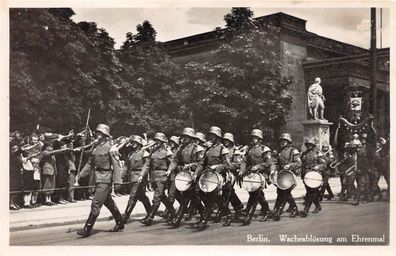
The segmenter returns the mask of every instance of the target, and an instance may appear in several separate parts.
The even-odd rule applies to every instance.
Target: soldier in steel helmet
[[[325,166],[325,170],[323,173],[323,185],[320,192],[321,196],[321,200],[322,200],[326,191],[328,192],[327,200],[330,200],[335,197],[329,183],[329,179],[331,175],[331,170],[330,165],[334,160],[333,150],[331,149],[330,145],[326,144],[325,143],[322,147],[322,152],[324,156],[326,162]]]
[[[355,177],[357,184],[357,188],[353,203],[354,206],[359,205],[361,198],[363,203],[366,203],[368,198],[369,192],[369,173],[371,166],[371,161],[369,152],[366,144],[362,144],[360,140],[358,135],[356,134],[358,136],[354,136],[356,141],[360,142],[356,148],[356,162],[355,173]],[[357,142],[354,143],[357,144]]]
[[[173,174],[175,176],[180,172],[184,171],[189,172],[193,176],[195,171],[197,167],[200,163],[199,153],[197,151],[197,146],[194,141],[195,131],[193,128],[187,127],[183,129],[181,137],[181,145],[175,153],[172,158],[172,160],[168,168],[167,173],[168,176]],[[188,203],[192,200],[194,191],[194,187],[196,186],[196,183],[191,184],[191,187],[186,191],[181,192],[176,189],[175,183],[175,179],[173,179],[172,187],[174,187],[174,193],[169,193],[169,200],[174,200],[175,196],[179,200],[180,206],[175,218],[169,220],[169,224],[173,226],[174,228],[178,228],[182,219],[184,214],[187,210]]]
[[[213,171],[218,173],[225,178],[226,170],[229,162],[228,155],[228,149],[221,143],[222,137],[222,133],[220,128],[216,126],[212,126],[209,130],[209,139],[212,145],[206,149],[205,155],[195,173],[195,179],[199,178],[202,173],[210,171]],[[224,198],[220,194],[221,189],[218,188],[213,191],[208,193],[200,193],[205,205],[205,211],[198,222],[194,226],[200,230],[204,230],[207,226],[207,222],[214,208],[216,202],[217,203],[223,216],[227,216],[227,219],[231,218],[231,213],[229,209],[225,203]]]
[[[106,206],[114,217],[116,224],[109,232],[118,232],[124,230],[124,224],[120,213],[117,206],[111,196],[111,187],[112,182],[115,184],[121,184],[121,169],[116,159],[109,153],[112,146],[110,139],[110,127],[104,124],[99,124],[97,127],[95,132],[97,143],[91,154],[90,158],[82,170],[77,176],[77,180],[82,177],[87,176],[91,170],[94,170],[96,184],[95,185],[95,191],[91,206],[91,211],[83,229],[78,232],[78,234],[84,237],[89,236],[96,220],[99,215],[102,205]]]
[[[148,215],[151,210],[151,205],[149,199],[145,193],[147,178],[146,176],[139,184],[138,179],[141,172],[145,162],[150,153],[143,149],[143,138],[137,135],[133,135],[129,138],[129,142],[132,150],[127,157],[126,167],[128,168],[129,178],[132,186],[131,187],[128,203],[123,216],[123,223],[126,224],[138,200],[142,202]]]
[[[306,190],[305,201],[305,208],[300,214],[301,217],[306,217],[313,202],[315,204],[315,208],[313,213],[317,213],[321,211],[320,200],[320,187],[314,188],[308,186],[305,182],[304,178],[307,173],[311,171],[315,171],[320,173],[323,178],[323,172],[325,169],[325,165],[326,161],[325,160],[324,155],[321,151],[316,148],[316,144],[314,138],[309,138],[305,143],[306,150],[301,154],[302,166],[301,178],[304,180]]]
[[[172,204],[168,199],[165,194],[165,190],[167,177],[166,173],[168,166],[170,162],[171,154],[166,148],[167,139],[164,133],[160,132],[156,132],[154,136],[155,145],[152,152],[146,160],[138,179],[138,182],[142,182],[145,175],[150,172],[151,181],[154,187],[154,194],[152,202],[151,212],[140,222],[147,226],[153,225],[151,224],[157,212],[161,202],[162,201],[168,210],[171,219],[175,212]]]
[[[271,163],[271,149],[262,143],[263,137],[263,132],[259,129],[253,129],[251,133],[251,137],[252,143],[248,150],[244,161],[241,166],[240,173],[240,177],[247,173],[253,172],[257,172],[263,174],[268,181],[268,176],[270,171]],[[265,198],[263,191],[259,189],[253,192],[249,192],[249,198],[247,207],[246,212],[246,217],[242,221],[244,225],[249,225],[252,219],[256,209],[258,202],[262,208],[263,216],[262,221],[266,221],[269,215],[270,211],[268,203]]]
[[[292,171],[296,175],[300,174],[301,162],[300,154],[298,150],[291,146],[293,142],[290,133],[282,133],[278,140],[279,146],[279,151],[277,159],[274,162],[275,164],[271,166],[271,174],[277,171],[287,170]],[[280,216],[286,203],[290,203],[289,204],[292,210],[289,216],[290,218],[294,218],[299,214],[297,206],[293,197],[291,193],[293,187],[283,190],[278,187],[277,190],[277,196],[274,208],[273,218],[275,222],[280,220]]]

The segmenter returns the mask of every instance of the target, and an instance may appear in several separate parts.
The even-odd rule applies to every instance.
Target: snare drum
[[[202,174],[199,180],[199,186],[202,191],[206,193],[208,193],[212,192],[217,189],[221,189],[223,185],[224,181],[222,175],[214,171],[207,171]]]
[[[245,175],[243,179],[243,187],[246,191],[251,192],[258,191],[256,190],[263,189],[265,186],[265,179],[263,175],[259,173],[250,173],[246,175]]]
[[[187,191],[191,186],[192,184],[192,176],[190,172],[188,171],[180,171],[175,177],[175,185],[177,190],[181,192]]]
[[[323,178],[321,174],[319,172],[315,171],[310,171],[306,173],[303,180],[305,185],[311,188],[317,188],[321,186],[322,186],[323,182]]]
[[[283,170],[279,172],[277,176],[277,181],[276,183],[278,188],[282,190],[284,190],[293,189],[296,185],[296,178],[294,174],[290,171],[286,170]]]

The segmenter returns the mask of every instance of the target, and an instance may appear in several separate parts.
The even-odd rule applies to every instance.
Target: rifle
[[[90,112],[91,110],[89,109],[86,122],[85,131],[84,145],[85,145],[87,140],[89,127]],[[79,158],[79,163],[77,171],[77,176],[81,170],[82,161],[84,152],[85,147],[84,149],[84,146],[81,150],[80,159]]]

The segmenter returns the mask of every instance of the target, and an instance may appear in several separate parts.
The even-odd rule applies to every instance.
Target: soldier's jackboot
[[[200,221],[193,226],[197,228],[197,229],[201,231],[207,228],[207,221],[209,218],[212,211],[211,211],[208,209],[206,209],[204,214],[203,217],[201,217]]]
[[[319,201],[315,201],[314,204],[315,204],[315,208],[313,212],[311,213],[319,213],[317,212],[321,211],[321,206]]]
[[[151,211],[151,205],[150,201],[147,197],[142,200],[141,201],[144,207],[147,214],[149,214]]]
[[[168,219],[169,213],[168,209],[166,208],[163,212],[159,214],[159,216],[165,219]]]
[[[360,196],[360,192],[359,191],[354,199],[354,202],[351,204],[355,206],[359,205],[361,194]]]
[[[295,206],[289,216],[289,218],[296,218],[294,217],[299,216],[299,212],[297,206]]]
[[[311,203],[307,203],[305,207],[304,206],[304,210],[300,212],[300,216],[303,218],[306,218],[309,212],[309,209],[311,205]]]
[[[86,237],[90,236],[90,233],[93,228],[94,225],[97,218],[91,212],[85,224],[83,229],[77,232],[77,234],[83,237]]]
[[[221,222],[221,219],[223,215],[221,209],[218,209],[217,213],[216,214],[213,219],[214,224],[215,223],[217,223]]]
[[[230,226],[233,219],[231,214],[228,214],[226,220],[223,224],[223,226]]]
[[[151,211],[147,218],[144,219],[140,222],[143,224],[147,226],[153,225],[152,224],[152,222],[154,218],[156,213],[157,213],[159,206],[160,205],[153,205],[151,209]]]
[[[250,210],[250,211],[247,215],[242,221],[243,225],[248,225],[250,224],[256,209],[257,205],[257,203],[254,204],[253,202]]]
[[[170,224],[174,228],[178,228],[180,225],[182,218],[183,220],[184,211],[184,207],[182,206],[180,206],[177,216],[174,218]]]
[[[242,211],[241,210],[242,214],[247,215],[250,211],[252,204],[252,200],[250,196],[249,198],[246,206]]]
[[[111,230],[110,228],[109,232],[119,232],[123,230],[124,229],[124,225],[122,216],[120,212],[119,211],[115,212],[114,217],[114,218],[116,222],[116,224]]]
[[[136,204],[136,201],[131,202],[133,203],[129,203],[128,202],[127,207],[124,214],[123,213],[122,220],[125,225],[126,224]]]

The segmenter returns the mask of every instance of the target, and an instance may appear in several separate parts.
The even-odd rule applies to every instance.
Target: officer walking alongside
[[[303,180],[305,176],[308,172],[314,171],[322,173],[324,172],[326,162],[323,154],[320,150],[316,149],[316,145],[314,139],[310,137],[305,143],[307,150],[301,154],[302,166],[302,171],[301,176]],[[317,213],[321,210],[320,201],[320,187],[316,188],[310,187],[304,182],[306,190],[305,201],[305,206],[304,210],[300,213],[301,217],[306,217],[313,202],[315,204],[315,208],[313,213]]]
[[[175,176],[182,171],[187,171],[193,175],[200,161],[199,154],[197,151],[197,146],[194,142],[193,139],[195,135],[195,129],[187,127],[183,129],[181,140],[181,146],[175,153],[169,166],[167,173],[168,176],[173,174]],[[194,188],[197,184],[194,182],[188,190],[183,192],[177,191],[175,185],[175,181],[173,178],[173,187],[175,188],[174,193],[170,194],[169,197],[177,198],[180,203],[180,206],[176,216],[173,220],[170,218],[170,223],[174,228],[178,228],[188,205],[189,201],[193,198]]]
[[[143,179],[139,184],[138,179],[141,172],[145,162],[149,154],[146,150],[142,149],[143,145],[143,138],[137,135],[133,135],[129,138],[129,142],[131,145],[132,151],[129,155],[127,159],[127,165],[131,184],[131,188],[130,195],[127,206],[125,212],[123,216],[123,223],[126,224],[138,200],[142,202],[146,211],[148,215],[151,210],[151,205],[149,199],[145,193],[147,177],[143,177]]]
[[[301,163],[300,155],[297,149],[291,146],[292,142],[291,134],[287,133],[282,133],[278,140],[280,148],[279,153],[274,165],[272,167],[271,174],[276,171],[289,170],[298,175],[300,171]],[[292,210],[289,216],[290,218],[294,218],[299,214],[297,206],[293,197],[291,193],[293,187],[285,190],[283,190],[278,187],[277,190],[277,196],[274,209],[274,221],[280,221],[280,216],[287,201],[290,206]]]
[[[175,210],[170,202],[164,193],[167,179],[166,172],[168,168],[170,161],[170,156],[168,151],[165,146],[165,144],[167,141],[165,134],[158,131],[154,136],[155,144],[153,150],[150,155],[146,160],[138,179],[138,182],[141,183],[148,172],[150,171],[151,182],[153,183],[154,189],[154,196],[152,201],[152,205],[151,212],[140,222],[147,226],[151,225],[160,205],[161,201],[164,203],[169,212],[170,218],[174,218],[173,217]]]
[[[110,135],[110,128],[104,124],[99,124],[96,129],[95,133],[97,141],[97,145],[93,150],[90,158],[82,170],[77,176],[77,180],[88,175],[93,169],[96,183],[95,186],[95,192],[92,200],[91,211],[84,227],[83,230],[78,231],[78,234],[84,237],[89,236],[95,222],[100,212],[102,205],[106,206],[114,217],[116,224],[109,232],[118,232],[124,230],[124,225],[122,221],[122,217],[116,205],[111,196],[111,183],[117,184],[121,184],[121,169],[117,161],[110,153],[111,146]]]
[[[240,176],[247,174],[251,172],[262,173],[268,180],[269,170],[271,163],[271,149],[268,147],[262,144],[263,136],[263,132],[259,129],[252,129],[251,136],[252,144],[248,151],[244,161],[241,165]],[[249,197],[250,205],[247,206],[246,216],[243,220],[243,225],[249,225],[252,219],[256,209],[258,202],[262,207],[263,217],[263,221],[267,220],[270,210],[264,194],[262,190],[257,190],[253,192],[249,192]]]

